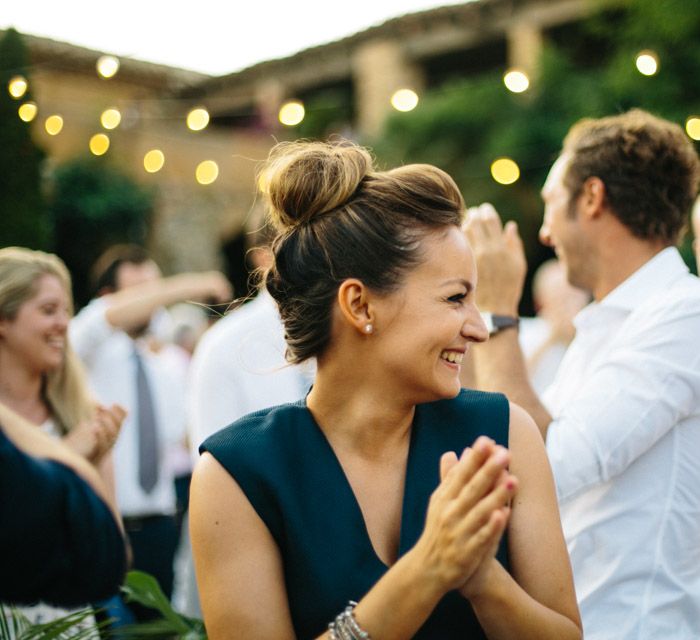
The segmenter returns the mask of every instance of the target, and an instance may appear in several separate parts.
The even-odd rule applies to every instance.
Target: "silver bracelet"
[[[354,616],[354,607],[358,604],[351,600],[348,605],[329,625],[329,632],[330,640],[371,640],[369,633],[362,629],[357,622]]]

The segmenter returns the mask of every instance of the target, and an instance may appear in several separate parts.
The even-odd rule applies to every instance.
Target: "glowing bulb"
[[[45,128],[48,134],[53,136],[58,135],[61,131],[63,127],[63,118],[58,115],[52,115],[46,118],[45,124]]]
[[[188,113],[187,120],[187,125],[190,130],[199,131],[203,129],[208,125],[210,117],[208,111],[205,109],[200,107],[192,110]]]
[[[25,78],[21,76],[15,76],[11,78],[8,84],[8,90],[10,94],[14,99],[19,99],[27,92],[28,84]]]
[[[297,101],[291,101],[286,103],[280,108],[278,117],[280,122],[281,123],[286,126],[294,126],[302,122],[305,116],[305,109],[302,103]]]
[[[196,178],[197,182],[203,185],[207,185],[212,183],[217,179],[219,172],[219,168],[216,162],[209,160],[201,162],[197,167],[196,172]]]
[[[163,152],[158,149],[154,149],[147,152],[144,157],[144,161],[143,161],[145,170],[150,173],[156,173],[163,167],[165,160]]]
[[[111,78],[118,72],[120,65],[119,60],[113,56],[106,55],[100,57],[97,62],[96,66],[98,74],[105,78]]]
[[[646,76],[652,76],[657,73],[659,66],[659,59],[655,52],[648,50],[646,50],[639,53],[636,58],[636,67],[640,73]]]
[[[20,119],[25,122],[31,122],[35,117],[37,113],[38,109],[36,103],[32,102],[26,102],[19,107],[18,112]]]
[[[412,110],[417,106],[419,99],[415,91],[408,89],[400,89],[393,94],[390,101],[393,108],[402,112],[407,112]]]
[[[529,77],[522,71],[513,69],[506,72],[503,77],[503,82],[508,90],[514,93],[521,93],[527,90],[530,85]]]
[[[90,150],[94,155],[99,156],[104,155],[109,148],[110,144],[110,140],[107,134],[99,133],[92,136],[90,140],[89,145]]]
[[[120,125],[121,119],[121,114],[119,110],[115,108],[109,108],[102,113],[100,120],[102,125],[105,129],[110,130],[114,129]]]
[[[520,171],[518,165],[511,159],[506,157],[495,159],[491,166],[491,174],[494,180],[500,184],[507,185],[514,183],[520,178]]]
[[[687,119],[685,127],[687,132],[688,136],[694,140],[700,140],[700,117],[694,116]]]

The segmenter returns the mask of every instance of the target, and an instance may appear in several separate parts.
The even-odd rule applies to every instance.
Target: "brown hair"
[[[352,143],[324,143],[296,142],[276,144],[261,172],[259,183],[268,204],[269,216],[280,232],[273,243],[274,263],[266,275],[266,286],[277,303],[285,326],[288,360],[297,363],[322,354],[330,338],[332,308],[339,285],[347,278],[357,278],[377,293],[390,293],[400,285],[406,272],[421,261],[420,241],[427,233],[462,222],[464,202],[455,182],[444,171],[429,165],[410,165],[384,172],[375,171],[370,152]]]
[[[563,152],[571,155],[564,181],[571,194],[571,207],[580,194],[586,179],[595,175],[605,184],[607,201],[613,212],[624,225],[638,238],[662,241],[670,245],[676,242],[686,223],[690,207],[697,193],[700,171],[697,153],[691,143],[678,125],[654,116],[642,110],[635,109],[623,114],[597,119],[583,119],[573,126],[564,141]]]
[[[51,275],[58,278],[67,293],[71,314],[72,310],[71,278],[65,264],[55,255],[18,247],[0,248],[0,318],[13,321],[21,306],[37,294],[40,278],[45,275]],[[83,421],[91,417],[95,405],[88,388],[84,369],[77,355],[67,342],[62,364],[58,369],[45,373],[43,389],[44,398],[58,424],[59,429],[66,433]]]

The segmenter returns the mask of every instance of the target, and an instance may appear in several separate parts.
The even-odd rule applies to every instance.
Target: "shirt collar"
[[[668,247],[657,254],[609,293],[599,302],[594,302],[585,307],[575,318],[574,323],[577,328],[600,310],[621,311],[627,313],[631,312],[644,301],[666,290],[676,279],[690,272],[676,247]]]

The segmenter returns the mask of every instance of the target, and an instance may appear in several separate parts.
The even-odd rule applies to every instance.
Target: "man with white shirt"
[[[118,402],[129,410],[114,450],[114,460],[117,501],[133,551],[133,568],[148,572],[156,578],[166,595],[170,597],[173,585],[173,560],[178,542],[175,512],[174,470],[167,465],[166,453],[185,436],[185,381],[179,370],[153,346],[153,328],[164,306],[187,300],[230,300],[231,292],[227,280],[217,272],[184,274],[162,278],[159,269],[143,248],[133,245],[117,245],[106,252],[96,265],[96,290],[100,295],[74,317],[69,327],[71,343],[87,367],[92,389],[101,401]],[[138,619],[152,618],[153,612],[144,608],[132,607]]]
[[[493,338],[473,350],[477,377],[481,388],[502,390],[531,413],[545,438],[556,482],[564,530],[570,553],[586,639],[689,640],[700,637],[700,353],[700,281],[688,271],[675,246],[697,192],[700,171],[697,154],[679,126],[638,110],[616,116],[579,122],[570,132],[541,192],[546,208],[539,238],[556,251],[571,284],[590,291],[595,300],[575,317],[576,336],[541,402],[530,386],[518,341],[517,312],[526,266],[517,227],[511,222],[504,226],[490,204],[470,210],[466,231],[475,252],[479,274],[477,304],[495,317]]]

